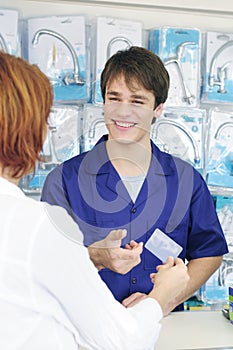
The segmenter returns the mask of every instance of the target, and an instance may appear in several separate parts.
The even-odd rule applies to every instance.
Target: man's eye
[[[109,97],[108,100],[111,101],[119,101],[119,99],[115,97]]]
[[[143,101],[139,100],[133,100],[132,103],[135,104],[143,105],[145,103]]]

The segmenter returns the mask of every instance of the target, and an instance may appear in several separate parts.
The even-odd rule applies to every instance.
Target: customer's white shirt
[[[134,307],[127,309],[115,300],[111,293],[99,276],[96,269],[90,260],[87,249],[82,244],[82,235],[73,221],[62,208],[42,203],[26,197],[18,187],[0,177],[0,326],[0,350],[71,350],[78,349],[79,345],[89,349],[114,350],[145,350],[153,348],[159,333],[160,327],[159,321],[162,317],[162,312],[158,303],[150,298],[145,299]]]

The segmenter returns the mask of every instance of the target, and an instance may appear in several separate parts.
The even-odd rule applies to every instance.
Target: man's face
[[[133,85],[133,89],[129,89],[125,82],[124,76],[121,75],[110,83],[106,88],[104,110],[105,122],[109,132],[109,139],[117,139],[123,142],[137,142],[147,144],[150,140],[150,130],[153,117],[158,117],[162,111],[162,104],[154,110],[155,98],[152,92],[147,90],[135,81]]]

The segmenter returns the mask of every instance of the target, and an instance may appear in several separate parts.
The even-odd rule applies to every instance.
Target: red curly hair
[[[34,171],[36,161],[40,159],[40,151],[42,150],[46,129],[48,119],[53,100],[53,91],[49,79],[40,70],[37,66],[30,64],[21,58],[0,51],[0,166],[3,176],[5,172],[13,178],[18,179],[22,176],[30,172]]]

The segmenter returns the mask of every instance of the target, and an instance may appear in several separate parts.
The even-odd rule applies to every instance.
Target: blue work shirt
[[[98,141],[91,151],[83,153],[61,164],[48,175],[44,185],[41,199],[53,205],[59,205],[65,208],[78,224],[84,235],[84,244],[88,246],[93,243],[104,238],[111,230],[121,228],[127,229],[127,235],[122,242],[122,247],[131,240],[145,243],[157,227],[184,248],[178,257],[189,260],[205,257],[220,256],[228,252],[227,244],[218,219],[214,205],[213,199],[201,174],[185,161],[159,150],[151,140],[152,156],[150,167],[135,203],[131,199],[119,175],[109,160],[106,149],[107,134]],[[117,300],[121,302],[125,298],[135,292],[149,293],[152,287],[150,275],[161,261],[144,247],[141,257],[141,262],[125,275],[118,274],[108,269],[102,269],[99,273]],[[182,306],[175,309],[181,310]]]

